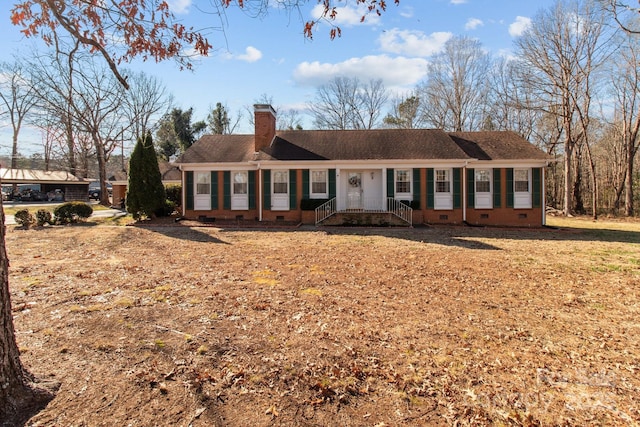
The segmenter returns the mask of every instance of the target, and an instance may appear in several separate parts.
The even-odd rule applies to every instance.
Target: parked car
[[[100,183],[94,182],[96,183],[91,183],[89,187],[88,192],[89,199],[92,199],[99,200],[101,195],[101,190],[99,184]],[[106,187],[107,185],[107,190],[110,196],[112,193],[112,184],[107,182]]]
[[[50,201],[64,201],[64,192],[60,189],[56,189],[53,191],[51,191],[47,193],[47,200]]]
[[[89,192],[88,193],[89,199],[93,199],[98,200],[100,199],[101,192],[100,188],[89,188]]]

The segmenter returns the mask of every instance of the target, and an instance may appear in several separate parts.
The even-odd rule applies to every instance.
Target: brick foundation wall
[[[446,224],[459,225],[463,223],[463,218],[462,209],[456,209],[454,210],[423,210],[423,223],[430,224]]]
[[[503,208],[496,208],[492,209],[467,209],[467,223],[475,225],[505,226],[518,227],[541,227],[542,223],[542,208],[521,209]]]

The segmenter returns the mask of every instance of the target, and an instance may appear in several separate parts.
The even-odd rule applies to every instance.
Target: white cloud
[[[256,48],[252,46],[248,46],[245,50],[245,54],[234,54],[230,53],[226,55],[227,59],[233,59],[241,61],[250,62],[255,62],[261,59],[263,55],[261,51]]]
[[[413,18],[414,16],[414,9],[410,7],[404,7],[404,8],[400,10],[399,14],[404,18]]]
[[[296,83],[302,86],[308,86],[317,87],[328,82],[335,77],[356,77],[365,83],[372,79],[381,79],[386,87],[391,90],[415,85],[426,75],[427,61],[421,58],[391,57],[384,55],[378,56],[367,56],[359,58],[352,58],[339,63],[304,62],[299,64],[294,71],[293,78]]]
[[[357,8],[347,6],[343,7],[337,7],[335,19],[330,22],[338,26],[350,26],[360,24],[377,25],[380,21],[380,17],[374,13],[368,13],[367,7],[361,4],[356,7]],[[315,19],[319,19],[324,9],[323,5],[319,4],[313,8],[311,16]],[[364,22],[361,21],[363,16],[365,16]]]
[[[451,0],[450,3],[455,5],[462,4],[468,3],[467,2],[467,0]]]
[[[465,30],[473,30],[479,27],[484,25],[484,23],[482,20],[475,18],[469,18],[466,23],[465,26]]]
[[[189,8],[192,4],[192,0],[168,0],[169,8],[170,11],[176,14],[185,14],[189,12]]]
[[[427,57],[442,50],[444,45],[454,34],[447,32],[437,32],[427,35],[420,31],[402,30],[396,28],[391,30],[383,32],[378,39],[380,46],[383,51],[397,54],[423,57]]]
[[[522,35],[531,25],[531,19],[527,17],[517,16],[515,22],[509,25],[509,34],[513,37],[517,37]]]

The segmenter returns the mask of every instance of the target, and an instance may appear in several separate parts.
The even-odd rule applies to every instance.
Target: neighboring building
[[[8,186],[27,187],[38,192],[37,199],[43,201],[49,200],[62,201],[87,201],[89,181],[77,177],[65,171],[52,171],[38,170],[20,169],[0,168],[0,181],[3,186]]]
[[[292,221],[315,224],[340,222],[361,223],[380,221],[375,214],[387,214],[408,224],[463,224],[536,227],[545,224],[544,201],[544,170],[551,158],[514,132],[467,132],[447,133],[441,130],[409,129],[276,131],[276,113],[270,105],[255,105],[255,133],[247,135],[204,135],[175,161],[182,171],[183,191],[182,213],[185,218],[207,220],[241,219],[263,221]]]
[[[126,199],[126,194],[128,183],[128,175],[126,171],[120,171],[113,174],[109,179],[109,181],[112,185],[112,204],[119,206],[122,200]],[[161,175],[162,182],[165,186],[174,185],[181,185],[181,173],[177,166],[171,163],[164,161],[159,161],[158,164]]]

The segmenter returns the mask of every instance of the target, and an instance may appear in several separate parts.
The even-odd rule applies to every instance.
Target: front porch
[[[413,209],[406,204],[393,198],[379,199],[363,199],[355,206],[348,200],[341,204],[337,198],[333,198],[315,209],[315,225],[359,225],[364,226],[371,225],[388,226],[392,225],[399,226],[412,226]],[[340,209],[339,206],[345,206]]]

